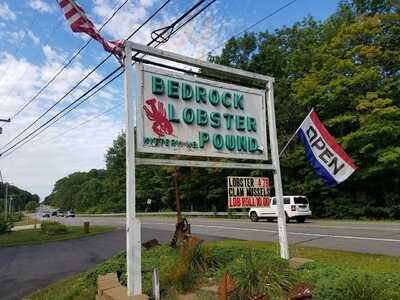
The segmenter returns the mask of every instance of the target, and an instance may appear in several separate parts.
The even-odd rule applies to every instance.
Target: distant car
[[[75,217],[75,213],[72,211],[68,211],[66,215],[64,216],[67,217]]]
[[[52,211],[51,216],[58,216],[58,211]]]
[[[307,217],[311,216],[312,213],[309,207],[309,203],[307,197],[303,196],[283,196],[284,204],[284,208],[287,222],[294,218],[298,223],[304,223]],[[273,197],[270,207],[263,207],[251,208],[249,211],[249,217],[251,221],[256,222],[260,219],[267,219],[267,221],[273,221],[277,216],[277,208],[276,197]]]
[[[45,210],[42,214],[42,218],[50,218],[51,215],[50,212],[46,211]]]
[[[64,217],[65,215],[66,214],[62,211],[58,211],[58,216],[60,217]]]

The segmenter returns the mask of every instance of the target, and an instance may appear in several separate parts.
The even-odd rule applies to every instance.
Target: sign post
[[[132,66],[131,68],[132,59],[131,48],[127,45],[125,48],[125,53],[124,64],[125,68],[124,77],[125,103],[126,140],[126,215],[126,219],[127,273],[127,280],[128,296],[140,295],[142,291],[141,280],[141,239],[140,222],[136,217],[136,203],[135,166],[135,149],[134,126],[134,119],[133,102],[131,84],[132,77],[131,76]]]
[[[274,179],[275,194],[277,201],[278,227],[278,234],[279,238],[280,250],[281,257],[285,259],[289,259],[289,253],[287,236],[286,217],[284,209],[283,195],[283,191],[281,177],[279,152],[278,147],[276,126],[275,113],[274,95],[273,84],[271,80],[266,84],[268,120],[269,134],[271,138],[271,152],[272,160],[274,167],[273,175]]]
[[[274,78],[268,76],[219,65],[131,42],[125,40],[125,82],[127,161],[127,246],[128,295],[137,295],[141,293],[141,262],[140,223],[135,216],[135,165],[151,165],[155,166],[221,168],[259,170],[273,170],[275,191],[277,199],[279,239],[281,257],[288,260],[289,256],[278,148],[275,115],[273,87]],[[137,65],[136,132],[137,151],[158,154],[194,156],[208,158],[218,158],[256,160],[261,163],[247,163],[230,161],[204,160],[190,160],[167,158],[135,158],[135,148],[131,82],[132,51],[157,58],[157,62],[135,58]],[[243,82],[258,82],[266,85],[266,89],[258,89],[208,78],[201,74],[191,75],[183,69],[162,63],[159,59],[192,67],[214,71],[218,74],[223,74],[225,78],[243,79]],[[260,198],[261,204],[269,200],[269,196]],[[266,194],[268,190],[261,191],[260,187],[254,187],[259,189],[258,193]],[[272,163],[265,163],[268,159]],[[267,127],[269,132],[268,140]]]

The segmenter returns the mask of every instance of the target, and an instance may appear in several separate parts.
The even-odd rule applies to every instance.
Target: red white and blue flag
[[[123,48],[123,41],[118,40],[116,41],[109,41],[104,38],[95,27],[93,23],[88,18],[82,7],[77,4],[75,0],[58,0],[59,5],[64,10],[64,15],[70,26],[73,32],[83,32],[89,35],[94,39],[101,43],[106,51],[121,56]]]
[[[299,139],[303,142],[307,159],[313,169],[329,186],[334,186],[346,180],[357,168],[351,159],[340,146],[336,142],[319,119],[315,111],[312,110],[302,123],[297,133]]]

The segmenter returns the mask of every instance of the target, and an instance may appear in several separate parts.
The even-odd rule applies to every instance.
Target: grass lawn
[[[71,239],[88,236],[96,234],[109,232],[114,230],[116,227],[104,226],[90,226],[90,234],[84,234],[82,226],[72,226],[68,228],[67,233],[52,235],[47,235],[41,232],[40,229],[36,230],[33,229],[29,230],[24,230],[7,233],[0,235],[0,247],[8,246],[12,246],[34,244],[43,243],[51,241],[57,241]]]
[[[314,259],[315,262],[307,264],[299,270],[294,271],[297,282],[306,282],[314,284],[320,290],[331,293],[346,290],[346,284],[352,284],[365,275],[372,280],[371,286],[375,286],[387,293],[384,298],[367,298],[371,299],[389,299],[400,300],[400,259],[395,257],[328,250],[306,247],[292,246],[291,251],[291,256]],[[196,283],[188,289],[184,287],[186,283],[179,283],[177,279],[181,271],[180,267],[181,256],[180,252],[165,245],[142,252],[142,269],[156,268],[160,269],[160,279],[162,299],[176,300],[176,291],[198,291],[196,300],[217,299],[213,294],[207,294],[197,289],[201,286],[218,284],[224,271],[237,263],[238,259],[247,253],[254,252],[266,262],[280,260],[277,255],[278,249],[277,243],[238,241],[225,241],[205,243],[206,252],[219,262],[209,269],[195,275]],[[126,269],[125,260],[125,253],[121,253],[116,256],[92,269],[56,283],[27,297],[30,300],[94,299],[96,292],[96,279],[98,275],[116,271],[122,283],[126,280],[125,273]],[[144,273],[143,286],[144,292],[150,294],[151,284],[150,274]],[[326,294],[315,298],[320,300],[343,299],[349,300],[366,298],[354,298],[346,296],[342,297],[334,295],[328,298]],[[279,297],[274,299],[284,299]]]
[[[35,223],[35,219],[25,215],[23,215],[21,220],[17,222],[14,223],[14,226],[20,226],[33,224]],[[41,222],[41,220],[36,220],[36,224],[40,224]]]

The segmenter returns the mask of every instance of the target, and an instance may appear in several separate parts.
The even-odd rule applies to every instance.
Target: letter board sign
[[[232,177],[227,177],[228,191],[228,208],[239,208],[262,207],[266,207],[270,206],[270,193],[269,178],[265,177]]]

